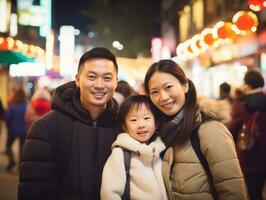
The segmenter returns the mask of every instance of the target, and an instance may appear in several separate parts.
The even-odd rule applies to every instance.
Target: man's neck
[[[104,111],[106,107],[107,106],[97,106],[91,105],[86,103],[81,100],[81,103],[84,108],[90,113],[90,117],[91,116],[93,120],[97,120],[97,119]]]

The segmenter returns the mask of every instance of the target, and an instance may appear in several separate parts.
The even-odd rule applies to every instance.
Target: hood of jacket
[[[202,113],[203,117],[204,117],[208,119],[216,120],[224,124],[226,124],[230,122],[231,120],[231,114],[232,112],[230,102],[227,100],[219,100],[213,99],[206,97],[198,97],[198,104],[200,113]]]
[[[94,121],[91,116],[89,112],[82,105],[80,101],[80,91],[79,87],[77,87],[74,81],[72,81],[58,87],[54,92],[52,100],[52,109],[60,111],[79,121],[86,124],[93,125]],[[116,124],[118,106],[117,102],[113,99],[111,99],[111,100],[107,102],[107,106],[104,112],[99,116],[97,120],[97,124],[104,127]]]
[[[157,158],[161,152],[165,149],[165,146],[160,137],[158,137],[152,142],[150,144],[142,143],[138,141],[133,138],[127,133],[120,133],[117,137],[116,141],[112,144],[112,148],[116,147],[118,146],[129,150],[138,154],[150,157],[156,156]]]

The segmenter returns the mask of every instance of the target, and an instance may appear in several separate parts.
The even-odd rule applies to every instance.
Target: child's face
[[[138,111],[136,107],[130,110],[125,120],[125,131],[132,137],[140,142],[146,142],[152,137],[154,133],[156,128],[155,124],[155,120],[153,114],[147,108],[144,104],[140,106]]]

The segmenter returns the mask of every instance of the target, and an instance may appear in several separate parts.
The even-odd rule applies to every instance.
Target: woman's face
[[[188,90],[188,85],[187,83],[182,85],[178,79],[174,76],[168,73],[161,72],[157,71],[152,76],[149,81],[148,85],[150,93],[150,97],[154,105],[162,112],[166,115],[171,116],[177,113],[183,106],[185,102],[185,94]]]

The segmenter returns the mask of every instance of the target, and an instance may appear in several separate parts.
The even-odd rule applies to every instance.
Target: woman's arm
[[[200,127],[199,132],[200,141],[201,149],[207,160],[208,161],[209,167],[214,179],[214,184],[220,199],[223,200],[243,200],[248,199],[247,194],[244,178],[242,173],[235,149],[235,145],[231,134],[225,126],[221,123],[217,121],[211,121],[207,122]]]

